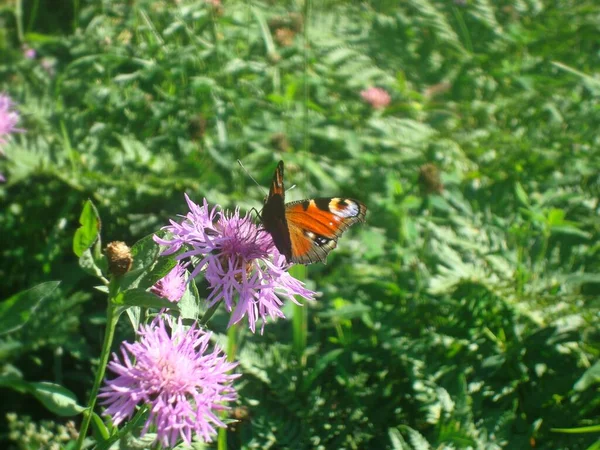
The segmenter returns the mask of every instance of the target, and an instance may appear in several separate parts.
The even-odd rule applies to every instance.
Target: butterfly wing
[[[308,264],[319,261],[324,261],[329,252],[336,247],[338,239],[347,228],[358,222],[364,222],[366,215],[366,205],[356,200],[344,198],[319,198],[314,199],[292,202],[285,205],[285,217],[291,243],[291,258],[288,257],[288,261],[301,264]]]
[[[284,166],[283,161],[280,161],[277,167],[272,180],[268,196],[264,204],[262,212],[262,221],[264,229],[270,233],[273,239],[275,245],[281,254],[285,256],[289,262],[292,257],[292,244],[286,218],[285,207],[285,192],[283,179],[284,171]]]

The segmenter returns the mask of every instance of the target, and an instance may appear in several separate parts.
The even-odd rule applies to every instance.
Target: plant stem
[[[18,40],[21,45],[24,40],[23,25],[23,19],[22,0],[16,0],[15,3],[15,13],[14,11],[16,21],[17,33]]]
[[[99,364],[87,409],[84,413],[84,418],[80,430],[75,450],[81,450],[89,427],[101,383],[103,379],[108,361],[111,347],[117,322],[120,314],[117,310],[117,307],[112,304],[112,295],[110,296],[107,311],[107,321],[103,344]],[[114,294],[113,289],[111,289],[111,293]]]
[[[307,342],[307,310],[306,305],[300,305],[294,304],[293,309],[293,348],[302,365],[304,363],[304,354]],[[307,269],[305,265],[293,265],[290,270],[290,274],[301,281],[305,281]]]
[[[228,335],[227,346],[227,360],[230,362],[234,361],[236,356],[237,350],[237,346],[238,324],[233,324],[228,330],[227,337]],[[218,430],[217,449],[220,450],[227,450],[227,428],[219,428]]]

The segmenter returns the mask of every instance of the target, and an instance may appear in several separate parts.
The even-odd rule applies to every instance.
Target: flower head
[[[167,247],[163,254],[172,254],[184,246],[190,249],[177,257],[181,259],[195,257],[199,259],[191,275],[191,279],[202,271],[212,290],[208,297],[209,307],[220,301],[224,302],[226,309],[232,313],[229,325],[235,324],[247,315],[250,329],[255,332],[257,319],[262,319],[262,333],[267,317],[285,317],[281,309],[283,303],[280,297],[296,302],[295,294],[311,301],[316,293],[307,289],[287,272],[288,265],[284,256],[279,254],[273,243],[271,235],[263,230],[259,230],[248,215],[241,217],[237,208],[234,213],[221,211],[218,206],[210,209],[205,199],[202,207],[196,204],[186,197],[190,211],[181,223],[171,221],[171,225],[164,228],[172,235],[166,239],[155,237],[156,242]]]
[[[109,271],[112,275],[121,276],[128,272],[132,268],[133,260],[130,247],[125,242],[119,241],[113,241],[108,244],[105,250],[105,253],[107,257]]]
[[[99,397],[103,398],[103,404],[107,406],[104,415],[111,416],[116,425],[133,416],[139,403],[148,406],[149,415],[142,432],[146,433],[151,426],[156,427],[157,439],[164,447],[173,448],[181,438],[190,445],[193,432],[208,443],[216,433],[215,427],[226,427],[217,415],[218,410],[229,409],[222,403],[236,400],[237,395],[230,383],[240,375],[228,374],[238,363],[228,363],[225,356],[217,346],[209,352],[210,334],[194,327],[185,330],[181,321],[160,315],[149,325],[142,325],[138,332],[141,340],[132,344],[125,342],[121,346],[122,363],[115,353],[107,367],[118,376],[106,382]]]
[[[36,50],[32,48],[25,45],[24,47],[23,45],[23,54],[26,59],[35,59],[37,55],[37,54]]]
[[[178,302],[182,297],[185,292],[187,283],[186,282],[186,274],[187,272],[184,266],[179,262],[168,274],[157,282],[151,289],[152,292],[159,296],[167,299],[172,302]]]
[[[16,125],[19,120],[19,114],[14,109],[14,103],[8,95],[0,93],[0,153],[3,153],[1,147],[2,145],[6,143],[6,138],[12,133],[22,131],[21,129],[16,128]]]
[[[374,109],[382,109],[388,106],[391,102],[391,98],[387,91],[381,88],[371,87],[362,91],[361,92],[361,96],[365,102],[369,103]]]

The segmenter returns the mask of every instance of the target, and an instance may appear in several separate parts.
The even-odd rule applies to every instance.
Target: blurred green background
[[[12,137],[0,162],[7,183],[0,185],[0,300],[49,279],[63,281],[23,329],[0,338],[0,376],[61,383],[86,403],[103,336],[105,297],[91,288],[96,282],[79,268],[71,244],[84,200],[91,198],[101,212],[103,241],[122,240],[131,244],[186,211],[183,194],[229,208],[261,208],[263,193],[236,164],[237,158],[265,188],[279,159],[285,160],[289,200],[318,196],[354,196],[368,205],[367,223],[346,233],[326,264],[308,266],[305,281],[323,295],[307,306],[307,342],[293,345],[291,320],[267,324],[263,336],[243,332],[238,345],[240,402],[233,413],[241,420],[227,432],[231,449],[465,449],[600,449],[600,219],[600,7],[595,0],[316,1],[72,0],[0,0],[0,91],[10,94],[20,111],[22,132]],[[51,448],[49,443],[66,442],[65,420],[56,418],[31,396],[1,389],[0,447],[20,449]],[[376,108],[360,94],[374,86],[389,93],[389,104]],[[227,317],[221,310],[210,327],[224,334]],[[133,338],[130,327],[121,326],[116,341]]]

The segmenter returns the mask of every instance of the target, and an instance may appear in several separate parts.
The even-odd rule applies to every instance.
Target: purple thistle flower
[[[193,432],[208,443],[216,433],[215,427],[227,426],[217,417],[217,411],[230,409],[222,403],[235,401],[238,395],[230,383],[240,374],[226,374],[238,364],[228,362],[219,348],[215,346],[212,352],[207,352],[211,335],[193,326],[186,330],[181,321],[160,315],[150,325],[141,325],[138,333],[141,339],[133,344],[124,342],[121,347],[123,362],[113,352],[113,359],[107,367],[118,376],[106,382],[99,395],[107,407],[103,414],[112,417],[114,424],[118,425],[135,414],[137,405],[143,404],[148,406],[149,415],[142,432],[143,436],[152,425],[156,428],[158,442],[168,448],[174,447],[180,438],[190,445]],[[169,334],[165,322],[170,330]]]
[[[281,309],[283,303],[280,297],[298,303],[293,296],[297,295],[312,301],[316,293],[305,288],[303,284],[287,272],[288,266],[285,257],[278,252],[273,243],[271,235],[263,230],[259,230],[248,215],[241,217],[238,209],[233,212],[223,212],[218,206],[210,209],[205,198],[202,206],[195,204],[185,195],[190,211],[181,223],[171,221],[171,225],[164,227],[172,236],[164,239],[155,236],[154,240],[159,244],[167,247],[163,254],[172,254],[184,246],[190,249],[177,257],[178,259],[195,258],[199,259],[191,275],[190,280],[203,271],[212,291],[207,299],[209,308],[219,301],[223,301],[227,310],[232,313],[228,326],[237,323],[247,316],[250,330],[255,333],[257,320],[262,319],[261,334],[268,317],[285,317]]]
[[[186,274],[187,272],[185,268],[181,263],[177,263],[177,265],[164,277],[157,282],[150,290],[158,296],[165,298],[174,303],[179,302],[185,292],[187,283],[186,280]]]
[[[0,154],[5,154],[2,150],[1,146],[6,143],[6,139],[11,133],[24,131],[15,127],[19,119],[19,114],[14,109],[14,103],[8,95],[0,93]]]

